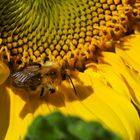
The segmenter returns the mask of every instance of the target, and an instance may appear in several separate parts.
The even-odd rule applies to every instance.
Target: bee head
[[[42,83],[43,81],[44,85],[45,83],[47,84],[50,83],[48,84],[52,83],[57,85],[61,83],[62,79],[61,72],[61,67],[58,63],[50,61],[46,62],[41,68],[41,71],[43,79]]]

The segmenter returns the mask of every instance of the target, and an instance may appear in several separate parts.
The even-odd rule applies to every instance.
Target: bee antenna
[[[71,83],[75,93],[76,96],[77,94],[77,92],[72,80],[70,76],[68,75],[67,75]]]

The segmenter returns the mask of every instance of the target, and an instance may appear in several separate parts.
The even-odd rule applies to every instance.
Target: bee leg
[[[44,93],[44,87],[41,88],[40,98],[43,97]]]
[[[49,91],[51,94],[55,93],[55,89],[53,88],[51,89],[49,89]]]
[[[55,93],[56,89],[55,91],[55,88],[50,85],[47,86],[49,94],[51,94]]]

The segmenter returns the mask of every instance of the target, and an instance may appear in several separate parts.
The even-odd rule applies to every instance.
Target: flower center
[[[34,62],[47,61],[56,61],[63,65],[67,64],[72,68],[76,68],[81,71],[83,70],[85,64],[90,61],[96,61],[97,55],[98,50],[108,50],[109,48],[113,48],[113,42],[132,31],[132,26],[135,20],[140,19],[139,3],[134,0],[91,0],[64,0],[40,0],[29,0],[28,2],[23,0],[16,1],[16,0],[6,0],[1,3],[0,10],[1,14],[0,23],[0,52],[4,56],[8,54],[13,67],[17,69],[24,66],[29,63],[30,60]],[[5,56],[4,59],[8,59]]]

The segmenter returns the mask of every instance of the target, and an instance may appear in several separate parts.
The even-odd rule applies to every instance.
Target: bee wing
[[[33,66],[28,66],[28,67],[20,71],[15,72],[11,74],[11,77],[14,85],[16,85],[18,87],[26,87],[27,83],[28,85],[28,80],[37,75],[41,72],[39,72],[39,67]]]

